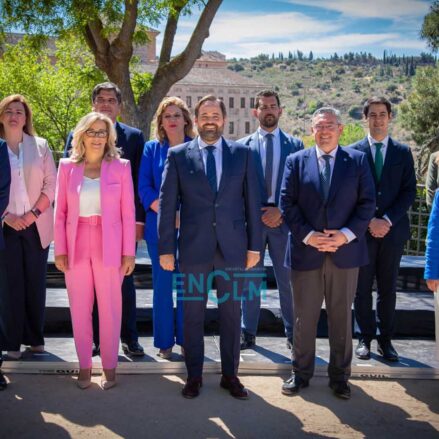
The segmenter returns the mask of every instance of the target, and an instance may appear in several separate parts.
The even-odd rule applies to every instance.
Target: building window
[[[250,122],[246,121],[248,122],[245,122],[245,134],[250,134]]]
[[[229,122],[229,134],[233,134],[234,132],[234,122]]]
[[[252,110],[255,106],[255,98],[250,98],[250,108],[252,108]]]
[[[234,108],[234,99],[233,97],[229,97],[229,108]]]
[[[187,96],[186,99],[186,103],[189,109],[190,108],[192,107],[192,103],[191,96]]]
[[[240,103],[241,102],[240,106],[241,108],[245,108],[245,97],[241,97]]]

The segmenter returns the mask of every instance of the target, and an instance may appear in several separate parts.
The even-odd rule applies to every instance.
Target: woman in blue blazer
[[[161,102],[155,115],[156,139],[145,143],[143,154],[139,171],[139,181],[138,186],[139,196],[146,212],[145,239],[152,264],[153,278],[153,324],[154,346],[159,348],[158,356],[167,360],[171,357],[174,344],[182,345],[182,305],[177,299],[177,311],[176,326],[174,322],[173,300],[172,293],[174,272],[164,270],[160,267],[158,251],[157,218],[159,203],[159,192],[168,149],[191,140],[195,136],[190,113],[185,103],[177,97],[167,97]]]
[[[438,292],[439,282],[439,191],[437,190],[434,197],[432,208],[429,220],[428,226],[425,257],[425,266],[424,279],[425,277],[429,289],[434,292]]]

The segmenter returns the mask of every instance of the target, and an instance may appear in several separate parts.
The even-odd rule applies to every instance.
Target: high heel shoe
[[[170,359],[172,356],[172,346],[171,348],[165,349],[160,349],[158,353],[157,352],[157,356],[163,359]]]
[[[77,386],[81,389],[83,390],[87,388],[91,385],[91,369],[80,369],[80,370],[77,381]],[[81,375],[86,377],[87,378],[80,379]]]
[[[115,386],[116,384],[116,370],[114,369],[103,369],[103,373],[101,379],[101,387],[103,390],[107,390]]]
[[[19,349],[18,351],[7,351],[7,358],[13,360],[17,360],[21,359],[22,355],[22,353]]]

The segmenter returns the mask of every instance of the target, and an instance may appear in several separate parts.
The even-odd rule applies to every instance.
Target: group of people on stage
[[[204,312],[215,279],[220,324],[221,386],[236,398],[247,399],[248,392],[238,378],[240,351],[256,346],[261,290],[264,286],[264,251],[268,248],[278,288],[287,347],[292,351],[293,373],[281,388],[283,393],[291,396],[308,386],[314,370],[317,325],[323,300],[328,314],[330,354],[328,371],[329,385],[337,397],[350,398],[349,376],[353,352],[351,307],[354,302],[359,341],[354,354],[365,361],[371,357],[371,341],[377,337],[378,351],[387,361],[398,361],[398,354],[391,342],[395,323],[396,281],[403,247],[410,234],[407,212],[416,195],[416,178],[411,150],[388,135],[392,109],[388,99],[374,96],[365,102],[363,112],[370,133],[351,147],[338,146],[343,127],[339,111],[332,107],[320,107],[311,117],[315,146],[305,150],[302,141],[283,132],[278,125],[282,110],[278,94],[271,89],[258,92],[252,112],[260,125],[254,133],[236,143],[222,137],[227,116],[225,103],[211,94],[200,99],[194,109],[194,120],[186,104],[178,97],[167,97],[160,103],[155,118],[155,139],[145,143],[142,131],[118,122],[123,97],[117,85],[108,82],[96,85],[92,94],[92,111],[81,119],[68,138],[58,171],[46,141],[34,134],[31,109],[22,95],[7,96],[0,103],[0,170],[0,211],[4,234],[0,234],[0,351],[7,351],[8,359],[20,359],[22,344],[32,353],[44,352],[45,275],[50,242],[54,240],[55,266],[65,274],[75,343],[80,369],[77,384],[83,390],[91,385],[92,355],[101,354],[103,372],[100,386],[107,390],[115,385],[120,337],[125,355],[144,356],[136,328],[136,296],[133,279],[137,241],[145,239],[152,264],[153,278],[153,342],[161,358],[170,360],[175,343],[181,347],[189,376],[181,392],[185,398],[198,397],[202,384],[204,352]],[[439,244],[433,224],[429,233],[430,247],[426,273],[429,288],[435,289],[439,281]],[[376,316],[372,306],[372,286],[375,279],[378,287]],[[177,288],[177,309],[174,316],[173,292]],[[0,389],[8,384],[0,372]],[[439,206],[432,208],[439,223]]]

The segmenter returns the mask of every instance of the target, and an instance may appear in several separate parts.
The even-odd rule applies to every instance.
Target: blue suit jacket
[[[374,183],[376,194],[376,202],[377,208],[374,216],[381,219],[384,214],[388,216],[392,223],[389,233],[385,236],[384,240],[388,240],[395,244],[404,244],[410,237],[410,230],[407,212],[415,200],[416,192],[416,178],[413,159],[410,148],[389,138],[382,175],[379,183],[375,173],[375,167],[369,143],[367,137],[351,146],[351,147],[362,152],[366,153],[371,171],[374,177]],[[367,232],[367,239],[382,239],[380,238],[374,238]]]
[[[176,206],[180,202],[180,228],[178,242],[179,259],[181,263],[191,265],[202,264],[213,261],[218,245],[227,264],[232,267],[244,267],[247,250],[261,251],[261,242],[262,224],[260,218],[260,192],[254,189],[258,183],[252,154],[247,146],[222,139],[222,174],[218,192],[215,196],[207,180],[198,140],[194,140],[169,150],[160,193],[160,202],[158,223],[159,239],[159,254],[175,254],[175,226]]]
[[[138,174],[145,140],[142,131],[117,121],[115,125],[117,136],[117,147],[123,151],[122,158],[129,160],[131,163],[131,170],[135,192],[136,222],[145,222],[145,212],[141,203],[136,189],[138,186]],[[71,148],[71,144],[73,133],[70,132],[66,141],[64,152],[64,157],[68,157]]]
[[[331,255],[335,264],[340,268],[351,268],[360,266],[368,263],[368,254],[365,235],[369,223],[375,212],[375,194],[373,180],[367,160],[366,155],[351,148],[339,148],[336,156],[328,199],[326,204],[322,195],[318,163],[315,147],[288,156],[281,192],[281,209],[286,223],[290,231],[290,237],[286,258],[286,264],[295,270],[308,270],[320,268],[324,262],[325,254],[310,246],[303,243],[303,239],[312,231],[321,231],[325,229],[340,229],[347,226],[355,235],[356,239],[345,245]]]
[[[146,218],[144,234],[145,240],[150,243],[157,244],[158,240],[157,229],[157,213],[150,208],[151,203],[155,200],[159,198],[159,193],[162,180],[162,176],[170,144],[165,140],[162,145],[158,140],[152,140],[145,143],[139,171],[138,195],[146,213]],[[193,139],[185,138],[185,143]]]
[[[280,130],[280,134],[281,154],[279,166],[279,170],[276,187],[275,200],[275,204],[279,206],[280,192],[286,160],[288,155],[304,149],[303,142],[299,139],[289,135]],[[260,151],[259,136],[257,131],[252,134],[239,140],[238,142],[249,146],[254,156],[254,160],[257,170],[258,179],[261,195],[261,200],[263,204],[267,204],[267,194],[263,168],[261,158]]]
[[[424,279],[439,279],[439,191],[436,191],[428,224],[428,228],[426,244],[425,261],[425,266]]]
[[[11,179],[9,159],[8,155],[7,146],[6,142],[0,139],[0,216],[2,216],[6,209],[9,203],[10,187],[10,183]],[[4,249],[4,241],[3,237],[2,228],[0,228],[0,250]]]

